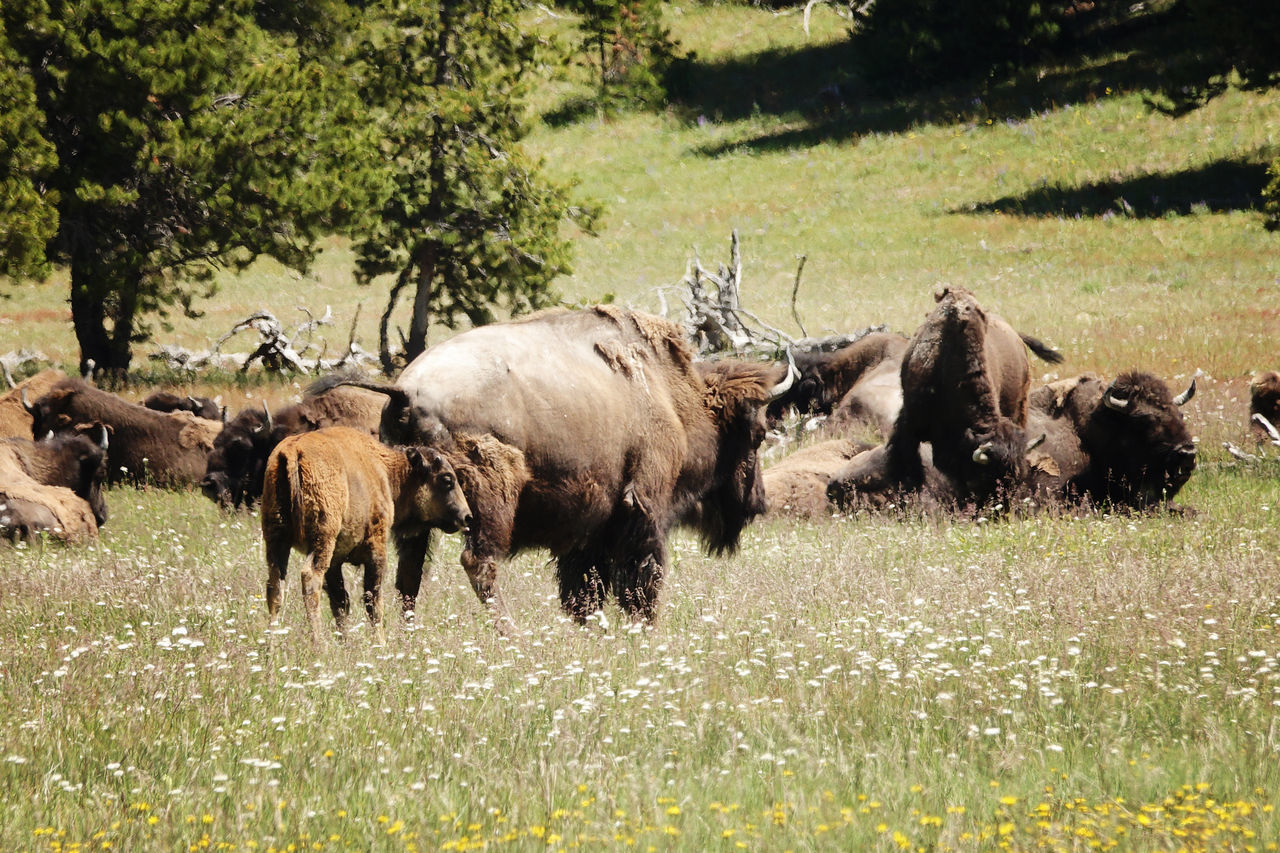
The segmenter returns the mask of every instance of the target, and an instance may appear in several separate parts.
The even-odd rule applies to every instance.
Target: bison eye
[[[453,488],[454,484],[454,479],[452,475],[445,474],[440,478],[441,486],[442,488],[449,489]]]

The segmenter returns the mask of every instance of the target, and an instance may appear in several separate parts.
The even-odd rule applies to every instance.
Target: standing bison
[[[300,402],[280,408],[273,414],[265,406],[248,408],[237,414],[214,440],[200,484],[203,494],[224,509],[252,506],[262,494],[265,467],[269,454],[285,437],[332,426],[349,426],[371,435],[377,435],[385,396],[356,388],[333,386],[349,377],[335,374],[317,381],[306,389]]]
[[[453,448],[460,435],[490,435],[528,466],[523,484],[514,479],[506,461],[491,467],[480,462],[461,474],[475,518],[461,560],[474,589],[504,632],[512,625],[497,583],[498,560],[528,548],[548,548],[556,559],[561,605],[575,620],[584,621],[611,593],[631,618],[653,620],[667,560],[666,535],[679,522],[696,527],[710,552],[734,550],[744,526],[765,508],[757,451],[765,432],[762,405],[787,387],[782,367],[729,361],[697,365],[679,327],[662,318],[607,306],[584,310],[554,310],[520,321],[473,329],[432,348],[409,364],[389,393],[382,426],[383,440]],[[411,560],[406,542],[398,582],[406,609],[413,608],[428,542],[423,536]],[[464,480],[468,475],[485,487],[480,495]]]
[[[287,437],[274,449],[268,461],[262,501],[262,524],[268,568],[267,603],[272,622],[278,615],[290,551],[297,550],[306,556],[300,574],[303,600],[313,638],[320,640],[319,597],[322,581],[339,631],[344,630],[350,607],[341,565],[359,562],[364,568],[364,606],[372,626],[380,632],[382,621],[381,587],[385,569],[388,538],[400,535],[407,525],[437,527],[452,533],[470,524],[470,512],[450,462],[435,449],[414,447],[388,448],[369,435],[347,427],[333,427]]]
[[[931,442],[934,466],[955,486],[959,499],[982,503],[1026,480],[1029,473],[1026,458],[1027,393],[1031,382],[1026,347],[1050,362],[1061,361],[1061,356],[1034,338],[1018,333],[998,315],[985,311],[967,289],[946,287],[934,296],[938,304],[914,335],[903,358],[901,373],[903,403],[886,445],[888,479],[909,492],[922,486],[925,474],[919,451],[922,442]]]
[[[1032,469],[1035,491],[1040,497],[1071,502],[1081,501],[1141,510],[1167,506],[1196,468],[1197,449],[1180,410],[1195,394],[1195,381],[1175,397],[1162,380],[1149,373],[1130,370],[1108,383],[1091,373],[1043,386],[1030,395],[1030,428],[1048,436],[1041,458]]]

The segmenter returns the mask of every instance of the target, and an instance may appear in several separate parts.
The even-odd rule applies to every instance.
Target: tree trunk
[[[81,350],[80,369],[82,375],[106,373],[122,377],[130,367],[132,338],[137,302],[136,286],[125,284],[123,280],[115,281],[95,268],[73,262],[71,270],[71,288],[70,303],[74,331]]]
[[[417,271],[417,285],[412,310],[409,335],[406,344],[406,356],[410,361],[426,350],[428,330],[431,316],[430,308],[434,292],[433,281],[435,277],[436,261],[439,253],[437,240],[429,239],[421,246],[415,264]],[[433,189],[433,207],[435,193]]]

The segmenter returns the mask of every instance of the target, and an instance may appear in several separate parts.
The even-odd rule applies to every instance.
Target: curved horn
[[[100,424],[101,436],[99,442],[100,447],[105,451],[109,446],[109,432],[107,426],[104,424]]]
[[[29,401],[26,394],[26,388],[24,387],[20,389],[20,400],[23,407],[26,412],[33,415],[36,413],[33,405]]]
[[[95,369],[96,369],[96,361],[92,358],[87,358],[84,363],[84,368],[82,372],[82,377],[86,382],[91,380]]]
[[[972,460],[976,463],[984,465],[989,464],[990,461],[989,452],[993,446],[993,442],[987,441],[979,445],[974,450],[972,456]]]
[[[1104,405],[1108,408],[1119,412],[1123,412],[1127,410],[1131,403],[1131,399],[1121,398],[1116,396],[1109,391],[1104,397]]]
[[[1196,378],[1193,376],[1189,385],[1184,391],[1173,399],[1174,404],[1180,407],[1184,405],[1193,398],[1196,392]]]
[[[202,410],[203,405],[197,398],[192,395],[187,395],[187,398],[190,404],[197,410]]]
[[[267,404],[264,400],[263,407],[266,421],[265,426],[265,430],[269,432],[274,429],[274,425],[271,413]]]
[[[1026,449],[1026,452],[1030,452],[1044,443],[1047,439],[1047,433],[1042,432],[1038,437],[1028,442]]]
[[[772,400],[776,399],[790,390],[796,379],[800,375],[792,353],[788,347],[786,354],[788,365],[787,376],[769,390],[769,399]]]
[[[1254,412],[1252,417],[1264,430],[1271,438],[1273,442],[1280,443],[1280,432],[1261,412]]]

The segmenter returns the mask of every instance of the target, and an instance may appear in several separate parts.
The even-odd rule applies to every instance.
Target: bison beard
[[[694,525],[713,554],[734,549],[743,526],[764,508],[756,451],[765,431],[761,408],[775,390],[783,368],[729,361],[697,366],[678,326],[662,318],[603,306],[583,311],[549,311],[521,321],[471,330],[428,350],[405,370],[394,388],[375,386],[391,398],[382,418],[384,441],[433,444],[449,451],[468,436],[490,436],[507,454],[506,461],[483,457],[457,467],[475,517],[462,561],[476,594],[490,608],[501,630],[512,626],[496,581],[498,560],[525,549],[544,547],[555,556],[562,607],[580,622],[599,609],[610,593],[633,619],[653,620],[667,559],[665,536],[677,522]],[[407,611],[414,608],[428,542],[421,538],[402,547],[398,586]],[[510,460],[519,458],[523,471],[512,471]]]

